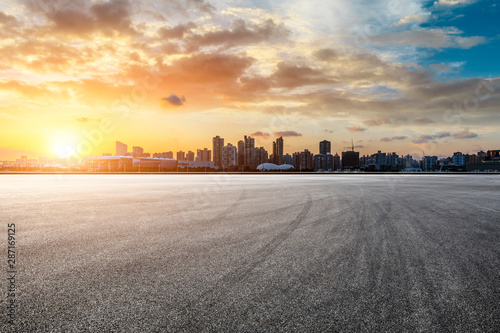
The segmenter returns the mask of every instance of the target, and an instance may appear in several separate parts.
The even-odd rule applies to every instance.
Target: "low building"
[[[88,172],[122,172],[133,171],[133,157],[125,156],[94,156],[85,158],[84,163],[85,167]]]

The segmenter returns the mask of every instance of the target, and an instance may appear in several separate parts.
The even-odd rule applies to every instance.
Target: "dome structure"
[[[260,164],[257,168],[257,170],[263,171],[268,170],[286,170],[293,169],[293,166],[288,164],[278,165],[277,165],[273,163],[262,163],[264,164]]]

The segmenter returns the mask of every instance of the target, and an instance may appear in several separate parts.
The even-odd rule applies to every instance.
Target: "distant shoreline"
[[[11,172],[0,171],[0,175],[492,175],[496,174],[500,175],[500,172],[287,172],[275,172],[271,171],[259,172],[101,172],[97,173],[71,172],[21,172],[17,171]]]

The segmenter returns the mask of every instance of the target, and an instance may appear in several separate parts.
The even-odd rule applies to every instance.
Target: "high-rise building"
[[[22,155],[20,161],[21,167],[27,167],[28,163],[28,156],[26,155]]]
[[[452,160],[453,158],[453,164],[456,166],[465,166],[466,162],[466,155],[465,155],[460,152],[455,152],[453,155]]]
[[[213,158],[214,166],[221,168],[222,166],[222,149],[224,146],[224,139],[219,136],[217,136],[213,138]]]
[[[292,163],[292,157],[291,155],[287,153],[287,154],[284,155],[283,158],[284,163],[287,164],[291,165]]]
[[[133,152],[132,150],[133,155],[131,155],[135,158],[144,156],[143,155],[144,151],[142,147],[137,146],[133,146]]]
[[[176,156],[177,161],[184,161],[185,159],[185,152],[181,151],[177,152]]]
[[[271,163],[277,164],[277,157],[276,159],[277,153],[277,146],[276,141],[273,141],[271,160]]]
[[[405,169],[410,169],[414,167],[413,157],[412,156],[408,154],[402,158],[402,167]]]
[[[324,140],[319,143],[319,154],[314,156],[313,166],[315,170],[330,171],[334,171],[334,159],[331,153],[331,141]]]
[[[273,159],[275,164],[279,165],[283,164],[283,146],[284,144],[283,139],[281,136],[279,139],[278,137],[274,143],[273,141]]]
[[[199,161],[207,162],[211,161],[211,150],[209,150],[206,148],[202,149],[204,150],[198,149],[197,151],[197,155],[196,160]]]
[[[268,159],[268,152],[262,147],[258,147],[260,148],[253,148],[251,153],[252,159],[250,166],[255,167],[256,167],[261,164],[266,163],[267,163]]]
[[[128,147],[127,145],[121,142],[117,141],[116,142],[116,156],[125,156],[127,155],[127,151]]]
[[[237,152],[237,148],[231,144],[229,143],[228,142],[227,146],[222,147],[222,168],[224,169],[237,166],[238,157]]]
[[[436,169],[438,160],[438,157],[436,156],[424,156],[423,159],[422,170],[429,171]]]
[[[478,154],[478,156],[483,157],[489,161],[496,161],[500,160],[500,150],[488,150],[485,156],[484,153],[485,152],[480,151]]]
[[[238,143],[238,152],[237,150],[238,158],[238,166],[244,166],[244,158],[245,154],[244,152],[245,148],[245,144],[243,140],[239,140]]]
[[[194,152],[190,151],[189,150],[186,154],[186,161],[195,161],[195,156]]]
[[[326,140],[324,140],[319,143],[319,153],[322,154],[330,154],[331,152],[331,142]]]
[[[384,171],[387,164],[386,161],[387,154],[386,153],[382,153],[380,150],[375,154],[373,154],[375,165],[375,170],[380,171]]]
[[[314,155],[313,161],[314,167],[315,170],[328,171],[333,171],[334,169],[334,160],[333,155],[329,154],[316,154],[318,155]]]
[[[314,155],[307,149],[306,149],[302,152],[297,152],[293,154],[292,160],[292,164],[296,170],[310,170],[314,169]]]
[[[487,154],[489,154],[483,151],[480,151],[478,153],[477,152],[478,158],[480,162],[484,161],[487,157]]]
[[[335,155],[333,155],[334,170],[340,170],[341,168],[341,162],[340,157],[337,152]]]
[[[359,167],[359,152],[351,151],[345,151],[347,152],[342,152],[342,167],[345,171],[347,169],[349,170],[358,169]]]
[[[244,165],[247,166],[251,166],[252,164],[252,154],[253,150],[255,147],[255,139],[249,136],[244,136]]]

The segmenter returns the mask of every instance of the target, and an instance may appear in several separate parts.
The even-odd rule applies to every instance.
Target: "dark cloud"
[[[389,137],[385,137],[381,138],[381,140],[379,141],[386,142],[390,142],[396,140],[404,140],[408,138],[407,136],[394,136],[390,138]]]
[[[271,135],[270,134],[266,132],[267,133],[265,133],[261,131],[257,131],[251,134],[249,135],[253,137],[258,137],[267,138]]]
[[[382,117],[377,120],[371,119],[363,121],[364,124],[368,126],[379,126],[384,124],[388,124],[392,123],[388,118]]]
[[[248,24],[242,19],[237,19],[231,23],[231,29],[220,30],[201,34],[189,35],[185,40],[187,48],[191,51],[195,51],[202,47],[207,46],[220,45],[228,47],[243,45],[256,44],[273,39],[284,40],[288,35],[290,31],[281,24],[277,24],[274,20],[270,19],[258,24]]]
[[[404,117],[399,117],[393,120],[395,121],[392,121],[396,124],[399,124],[407,122],[408,119]]]
[[[361,132],[366,131],[366,128],[363,128],[359,126],[349,126],[351,127],[347,127],[347,129],[348,131],[353,133],[357,132]]]
[[[303,86],[325,84],[331,84],[337,81],[330,77],[325,72],[303,65],[299,65],[283,62],[278,63],[275,71],[270,78],[277,87],[293,88]]]
[[[211,3],[205,0],[187,0],[186,2],[190,5],[191,5],[199,11],[211,14],[216,10],[215,7],[210,4]]]
[[[412,142],[416,144],[419,144],[426,143],[433,140],[442,138],[449,137],[452,135],[450,134],[452,133],[443,131],[432,135],[422,135],[418,138],[413,140]]]
[[[141,60],[141,59],[140,55],[136,52],[133,52],[129,54],[129,59],[135,61],[140,62]]]
[[[435,138],[443,138],[448,137],[450,136],[450,132],[442,131],[434,135]]]
[[[190,57],[184,57],[174,62],[170,68],[168,68],[173,77],[181,81],[199,84],[209,83],[212,84],[219,82],[236,81],[253,62],[252,58],[221,54],[198,53]]]
[[[180,97],[179,98],[176,94],[172,94],[168,97],[163,98],[161,99],[165,101],[169,104],[173,106],[181,106],[186,102],[186,98],[184,96]]]
[[[320,49],[313,52],[313,55],[316,59],[324,61],[330,61],[336,59],[338,55],[336,51],[332,49],[328,48],[326,49]]]
[[[19,24],[18,23],[17,19],[13,16],[0,11],[0,25],[10,26],[15,25]]]
[[[138,35],[138,34],[132,26],[132,21],[131,16],[132,10],[130,1],[126,0],[112,0],[105,2],[98,2],[93,4],[88,1],[80,0],[62,5],[56,1],[50,1],[45,1],[43,6],[33,4],[29,7],[37,14],[43,14],[53,23],[52,32],[56,33],[71,34],[81,36],[98,32],[108,36],[112,36],[116,34]]]
[[[180,24],[176,26],[171,28],[169,27],[163,27],[158,30],[158,33],[161,39],[179,39],[185,37],[183,36],[197,26],[193,23],[193,22],[189,22],[185,24]]]
[[[287,130],[288,131],[283,131],[273,132],[274,136],[279,137],[283,136],[284,137],[297,137],[302,136],[302,134],[295,131]]]
[[[422,117],[414,119],[414,121],[416,124],[425,125],[432,123],[435,123],[435,121],[430,119],[426,117]]]
[[[131,21],[130,17],[131,13],[131,3],[127,0],[111,0],[108,2],[96,3],[90,7],[90,11],[95,16],[97,25],[102,27],[111,28],[119,31],[124,30],[130,29]]]
[[[459,131],[453,134],[453,137],[457,139],[467,139],[479,137],[477,136],[479,135],[473,132],[470,132],[468,128],[465,129],[460,131]]]

